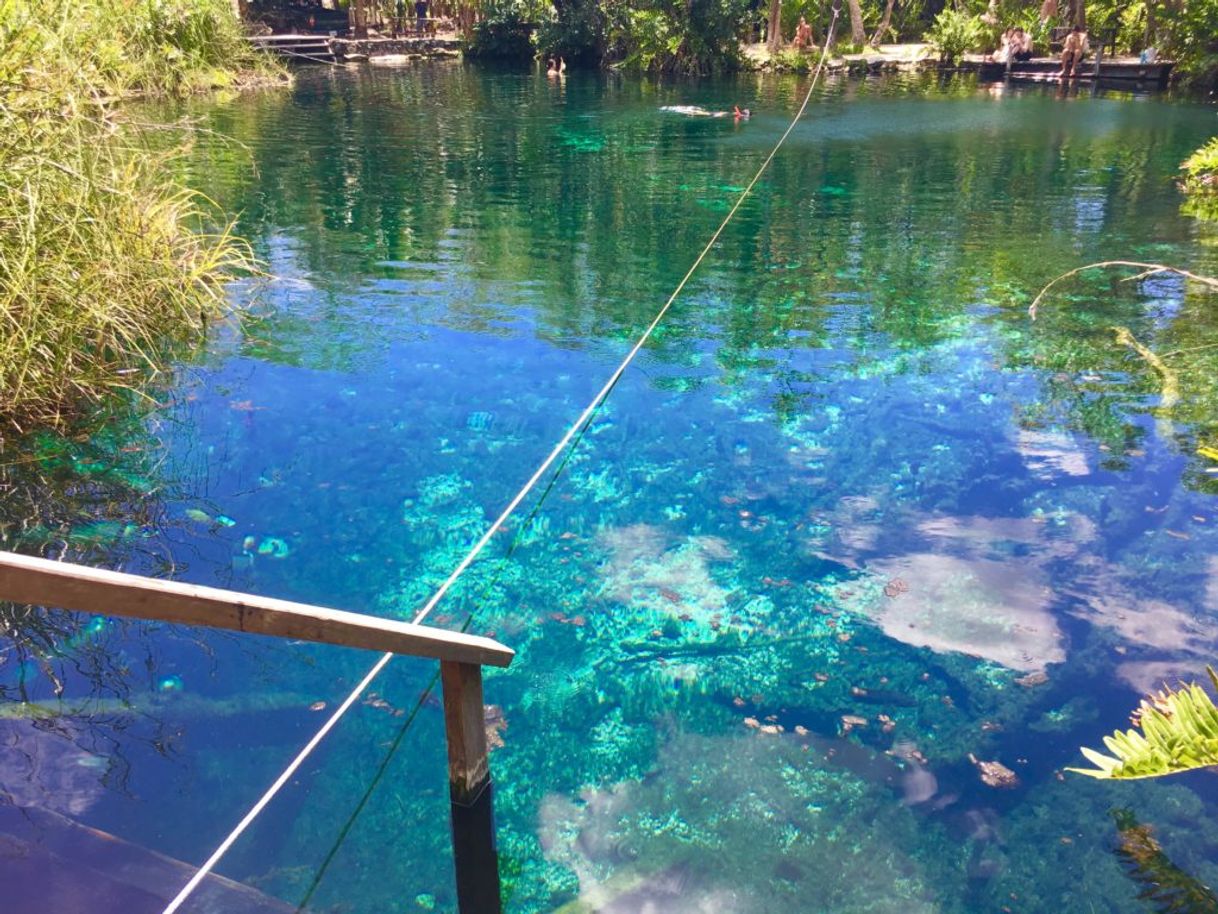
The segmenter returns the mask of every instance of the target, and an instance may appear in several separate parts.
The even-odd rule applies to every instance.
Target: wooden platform
[[[447,57],[459,55],[463,44],[455,34],[447,33],[436,36],[430,35],[419,36],[379,37],[356,39],[310,34],[275,34],[259,36],[251,36],[247,39],[254,47],[277,54],[290,63],[328,62],[369,59],[380,57]]]
[[[273,34],[258,36],[250,36],[247,40],[256,48],[274,53],[291,61],[300,61],[333,62],[335,58],[330,38],[324,35],[302,34]]]
[[[1119,83],[1136,88],[1159,89],[1166,88],[1174,65],[1174,61],[1161,61],[1154,63],[1142,63],[1136,58],[1122,58],[1104,59],[1100,61],[1097,75],[1095,59],[1091,58],[1083,61],[1078,70],[1077,80]],[[1012,80],[1044,82],[1057,81],[1061,65],[1059,58],[1035,58],[1029,61],[1012,63],[1009,76]],[[981,78],[987,80],[1004,80],[1007,76],[1006,64],[979,60],[977,64]]]

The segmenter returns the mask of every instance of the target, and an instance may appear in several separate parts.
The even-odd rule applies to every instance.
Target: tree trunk
[[[896,0],[887,0],[886,7],[881,22],[873,36],[870,43],[873,47],[877,47],[886,39],[890,26]]]
[[[1074,0],[1074,24],[1086,30],[1086,7],[1085,0]]]
[[[1146,18],[1146,23],[1144,44],[1146,48],[1155,47],[1156,43],[1157,22],[1155,15],[1155,9],[1153,0],[1146,0],[1145,4]]]
[[[781,28],[781,0],[771,0],[770,4],[767,34],[767,48],[772,53],[776,53],[782,46]]]
[[[351,24],[354,38],[358,40],[368,39],[368,29],[366,4],[368,0],[353,0],[350,8]]]
[[[866,38],[861,9],[860,0],[848,0],[849,10],[851,22],[852,43],[857,46],[861,46],[865,44]]]

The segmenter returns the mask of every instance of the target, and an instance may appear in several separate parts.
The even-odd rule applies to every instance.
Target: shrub
[[[1185,174],[1184,185],[1186,191],[1218,194],[1218,137],[1214,137],[1183,162],[1181,167]]]
[[[811,71],[814,62],[817,58],[795,49],[784,49],[776,53],[771,59],[774,69],[783,72],[790,72],[804,74]]]
[[[640,3],[617,0],[606,5],[607,23],[607,51],[626,67],[653,72],[701,74],[734,69],[739,63],[739,36],[744,30],[750,14],[747,0],[646,0]]]
[[[951,64],[966,52],[977,49],[984,39],[986,31],[985,26],[978,17],[959,12],[947,7],[939,13],[925,38],[938,54],[941,64]]]
[[[482,18],[474,25],[473,35],[465,51],[468,56],[482,59],[529,60],[535,56],[533,33],[534,24],[543,16],[537,5],[526,0],[499,0],[486,6]]]
[[[168,180],[161,155],[154,155],[114,112],[106,98],[153,84],[183,86],[186,79],[168,76],[174,65],[162,61],[154,71],[146,64],[147,40],[167,41],[200,33],[180,19],[164,20],[141,39],[118,25],[151,28],[134,13],[122,20],[108,18],[117,8],[106,0],[0,0],[0,261],[0,315],[6,323],[0,337],[0,423],[18,427],[54,422],[117,391],[134,388],[141,376],[156,372],[171,341],[199,338],[208,320],[225,306],[221,281],[250,264],[249,250],[222,231],[213,237],[199,231],[206,220],[199,198]],[[204,60],[202,48],[161,55],[167,60]],[[157,4],[147,3],[131,9],[152,10]],[[182,65],[181,76],[195,71]]]
[[[1180,187],[1190,196],[1183,208],[1185,213],[1205,220],[1218,221],[1218,137],[1214,137],[1182,163],[1183,178]]]

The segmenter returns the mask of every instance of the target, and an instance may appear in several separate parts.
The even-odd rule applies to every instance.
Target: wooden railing
[[[448,768],[459,909],[462,914],[496,914],[500,911],[498,866],[494,837],[491,779],[485,733],[482,666],[508,667],[515,652],[491,639],[425,626],[271,598],[0,552],[0,600],[87,612],[210,627],[436,659],[440,661],[448,755]]]

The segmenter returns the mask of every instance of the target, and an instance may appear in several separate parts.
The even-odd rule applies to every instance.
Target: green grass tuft
[[[254,264],[248,248],[223,229],[213,235],[200,230],[211,221],[206,201],[172,182],[164,160],[173,153],[153,153],[113,107],[114,99],[137,92],[182,91],[216,83],[231,51],[234,62],[253,61],[226,0],[0,0],[0,324],[0,424],[20,429],[59,422],[121,390],[134,390],[163,364],[168,347],[181,340],[198,340],[208,321],[225,309],[222,282]],[[254,62],[248,72],[274,74],[274,66]]]

